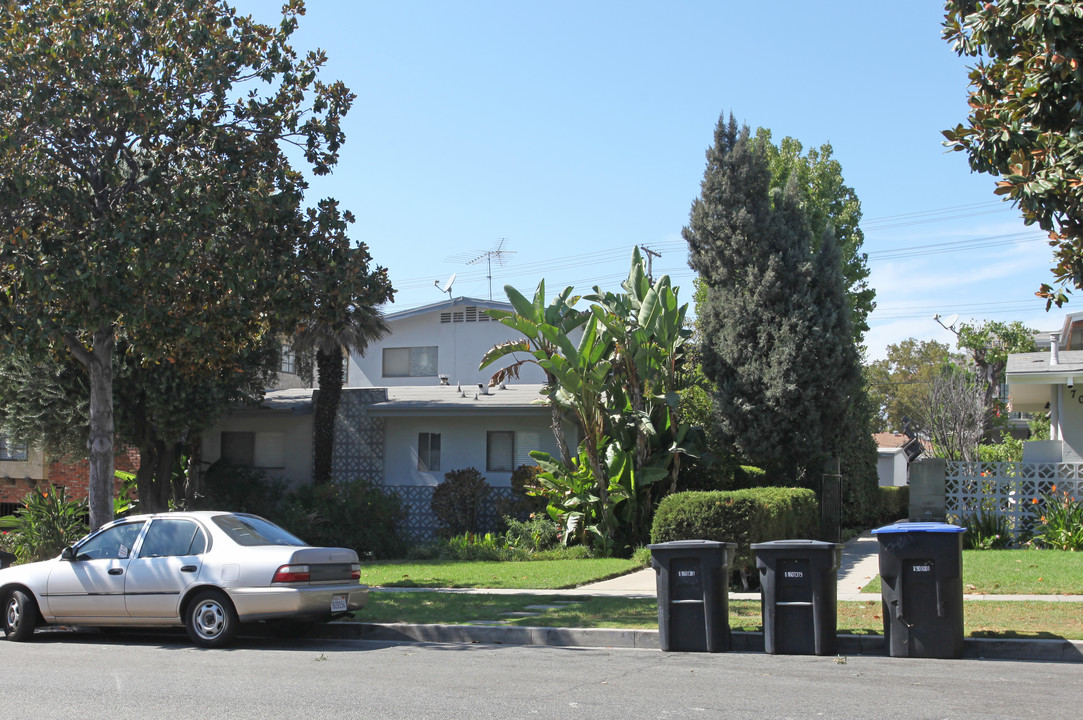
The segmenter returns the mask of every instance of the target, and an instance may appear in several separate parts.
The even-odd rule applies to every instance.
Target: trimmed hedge
[[[798,488],[765,487],[731,491],[691,491],[672,494],[662,500],[656,512],[651,533],[652,543],[697,539],[737,543],[733,569],[750,568],[755,564],[750,544],[774,540],[814,538],[819,531],[819,509],[813,490]]]
[[[906,520],[909,516],[909,506],[910,490],[909,486],[883,486],[878,488],[879,492],[878,499],[878,514],[876,520],[878,525],[883,525],[893,523],[899,520]]]

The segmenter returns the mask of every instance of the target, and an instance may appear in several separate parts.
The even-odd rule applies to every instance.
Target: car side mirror
[[[76,560],[76,556],[73,546],[66,546],[62,551],[61,556],[61,560],[72,561]]]

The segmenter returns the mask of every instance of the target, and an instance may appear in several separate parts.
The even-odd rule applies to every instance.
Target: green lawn
[[[1083,553],[1066,551],[1029,549],[1025,550],[969,550],[963,552],[963,584],[965,593],[974,594],[1083,594]],[[864,588],[865,592],[880,593],[880,580],[877,576]]]
[[[656,600],[609,597],[471,594],[431,592],[371,592],[368,606],[354,615],[357,621],[380,623],[456,624],[499,621],[511,626],[626,628],[657,629],[658,623]],[[970,637],[1035,638],[1062,638],[1083,640],[1083,604],[1057,602],[1008,602],[977,601],[964,603],[964,633]],[[842,602],[838,604],[837,625],[839,634],[882,634],[881,602]],[[762,631],[760,604],[758,600],[733,600],[728,603],[732,630],[745,631]],[[530,606],[556,606],[549,609],[537,609]],[[519,616],[512,613],[535,613],[529,616]]]
[[[532,589],[566,589],[619,576],[642,567],[632,559],[595,559],[487,562],[440,561],[411,562],[407,561],[362,563],[360,583],[376,587]]]

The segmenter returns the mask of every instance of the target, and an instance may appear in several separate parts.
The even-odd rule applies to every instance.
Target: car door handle
[[[183,572],[187,572],[189,573],[197,571],[197,566],[193,565],[186,565],[179,568]]]
[[[124,573],[123,568],[111,568],[108,570],[108,574],[113,575],[120,575]]]

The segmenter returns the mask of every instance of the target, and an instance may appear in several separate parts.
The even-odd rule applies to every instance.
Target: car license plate
[[[345,612],[348,608],[348,594],[337,594],[332,596],[331,603],[331,612]]]

